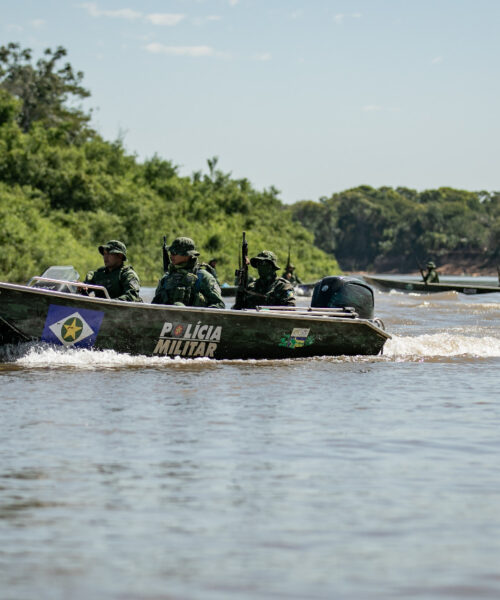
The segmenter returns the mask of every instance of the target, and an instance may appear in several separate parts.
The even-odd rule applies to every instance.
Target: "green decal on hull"
[[[291,334],[285,334],[281,339],[279,343],[280,347],[294,348],[298,348],[311,345],[314,343],[314,337],[309,335],[309,329],[294,328]]]

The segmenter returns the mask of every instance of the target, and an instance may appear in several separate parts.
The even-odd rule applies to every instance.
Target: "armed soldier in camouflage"
[[[180,237],[175,239],[168,249],[170,260],[168,270],[159,282],[152,303],[157,304],[166,304],[182,306],[196,306],[214,308],[225,308],[217,280],[206,269],[200,268],[197,258],[199,254],[192,239],[185,237]]]
[[[292,285],[286,279],[277,276],[277,272],[280,268],[277,263],[277,259],[274,253],[270,251],[264,250],[254,257],[250,259],[250,265],[258,270],[259,278],[249,284],[247,289],[243,293],[238,295],[236,303],[233,307],[234,309],[251,308],[258,306],[296,306],[296,301]]]
[[[301,284],[302,282],[295,272],[295,267],[293,264],[289,263],[286,267],[283,273],[282,277],[286,279],[288,281],[293,285]]]
[[[423,277],[424,283],[439,283],[439,277],[437,272],[435,263],[433,261],[429,261],[426,266],[427,266],[427,273],[423,274]]]
[[[140,282],[138,277],[132,266],[125,266],[127,250],[125,244],[117,240],[112,240],[98,247],[99,252],[103,255],[104,266],[92,271],[88,272],[83,283],[102,286],[107,289],[110,298],[124,301],[137,302],[142,302],[140,295]],[[82,289],[82,293],[88,293],[86,289]]]

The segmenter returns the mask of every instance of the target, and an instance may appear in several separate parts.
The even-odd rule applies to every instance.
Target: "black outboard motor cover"
[[[353,307],[360,317],[366,319],[373,319],[374,313],[374,295],[372,289],[364,282],[358,279],[350,277],[334,276],[328,276],[319,281],[314,288],[311,303],[311,307],[324,308],[336,308]]]

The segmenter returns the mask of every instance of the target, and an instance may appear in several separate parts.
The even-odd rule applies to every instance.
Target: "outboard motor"
[[[314,288],[311,303],[311,307],[320,308],[336,308],[353,307],[360,318],[368,319],[373,319],[374,315],[374,295],[372,289],[364,282],[358,279],[350,277],[334,276],[328,276],[319,281]]]

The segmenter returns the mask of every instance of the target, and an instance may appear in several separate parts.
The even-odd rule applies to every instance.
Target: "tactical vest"
[[[205,299],[203,295],[200,291],[201,281],[203,275],[197,269],[197,273],[184,271],[168,272],[161,281],[162,301],[167,304],[172,304],[179,302],[187,306],[201,306],[205,305]]]

